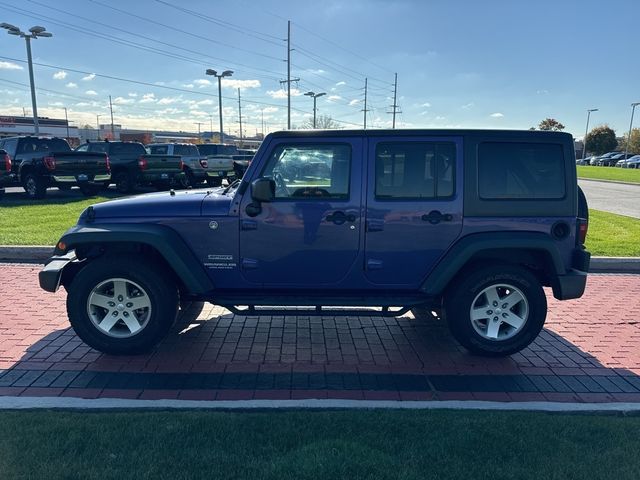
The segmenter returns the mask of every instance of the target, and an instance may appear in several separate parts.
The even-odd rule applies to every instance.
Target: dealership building
[[[40,135],[47,136],[52,136],[70,139],[78,139],[78,128],[69,124],[66,119],[55,119],[38,117]],[[0,138],[3,137],[34,134],[34,122],[32,117],[8,116],[0,116]]]

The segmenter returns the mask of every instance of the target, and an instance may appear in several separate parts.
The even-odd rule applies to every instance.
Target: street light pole
[[[305,96],[309,96],[313,98],[313,127],[315,130],[316,126],[316,99],[321,96],[326,95],[326,93],[324,92],[317,93],[317,94],[312,91],[309,91],[304,94]]]
[[[234,72],[230,70],[226,70],[219,74],[218,74],[216,70],[210,69],[205,70],[206,75],[210,75],[215,76],[218,80],[219,106],[219,132],[220,138],[219,143],[222,144],[223,142],[223,123],[222,102],[221,85],[221,81],[223,77],[230,77]]]
[[[52,34],[46,31],[45,27],[39,26],[34,26],[29,29],[29,33],[23,32],[16,26],[6,23],[1,23],[0,28],[7,29],[9,34],[19,36],[25,39],[26,43],[28,66],[30,82],[34,128],[35,135],[39,135],[39,126],[37,110],[35,87],[33,69],[31,46],[30,39],[36,39],[40,37],[52,37]]]
[[[100,138],[100,128],[99,119],[101,115],[97,114],[99,115],[96,115],[97,133],[97,139],[99,142]]]
[[[631,141],[632,128],[634,115],[635,106],[640,105],[640,102],[635,102],[631,104],[632,107],[632,111],[630,123],[629,132],[625,148],[625,154],[624,158],[625,160],[629,157],[628,156],[629,145]]]
[[[586,151],[587,137],[589,122],[590,117],[590,113],[593,112],[598,111],[598,109],[588,109],[587,111],[588,113],[586,125],[585,134],[583,144],[583,162],[586,157]]]

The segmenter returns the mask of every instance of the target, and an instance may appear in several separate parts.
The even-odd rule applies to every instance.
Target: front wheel
[[[493,266],[482,266],[454,281],[446,295],[444,301],[446,315],[452,335],[465,347],[473,353],[486,356],[507,356],[526,348],[537,337],[545,322],[547,310],[546,296],[539,281],[531,272],[521,267],[509,265],[497,265]]]
[[[177,286],[169,278],[167,272],[151,263],[132,255],[106,256],[92,261],[78,273],[68,288],[67,311],[73,329],[82,340],[93,348],[107,354],[139,354],[150,350],[165,336],[175,321],[178,313],[179,298]]]

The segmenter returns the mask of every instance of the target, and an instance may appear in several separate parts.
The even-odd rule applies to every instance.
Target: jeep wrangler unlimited
[[[84,342],[105,353],[132,354],[149,350],[164,337],[176,319],[181,302],[212,302],[239,314],[282,314],[287,307],[308,315],[372,314],[399,315],[411,309],[438,309],[446,319],[455,338],[471,352],[486,355],[508,355],[527,347],[542,329],[548,308],[543,286],[550,286],[556,299],[573,299],[583,295],[591,255],[584,248],[587,225],[587,204],[577,185],[573,139],[567,133],[532,131],[419,130],[279,132],[267,136],[243,178],[225,188],[147,194],[88,206],[75,225],[62,236],[52,257],[39,275],[41,288],[54,293],[61,284],[67,289],[67,309],[71,325]]]

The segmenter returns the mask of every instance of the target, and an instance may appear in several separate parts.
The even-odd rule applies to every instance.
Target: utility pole
[[[96,115],[97,133],[97,140],[100,141],[100,127],[99,118],[104,115]]]
[[[367,102],[368,82],[368,78],[365,78],[364,97],[364,109],[362,110],[364,113],[364,117],[363,128],[366,129],[367,127],[367,112],[369,111],[367,108]]]
[[[264,138],[264,109],[261,109],[261,114],[262,134],[263,140]]]
[[[291,83],[300,81],[300,78],[291,79],[291,53],[292,49],[290,48],[291,32],[291,21],[288,21],[287,46],[287,80],[281,81],[280,80],[280,84],[287,84],[287,129],[290,130],[291,128]]]
[[[202,122],[195,122],[195,123],[198,127],[198,136],[199,142],[201,139],[201,128]]]
[[[66,128],[67,137],[66,135],[67,140],[68,142],[69,138],[69,124],[68,119],[67,108],[65,107],[63,107],[65,112]]]
[[[628,157],[629,144],[631,143],[632,128],[633,124],[634,112],[636,106],[640,105],[640,102],[635,102],[631,104],[632,110],[630,124],[628,136],[625,148],[625,154],[624,159],[626,160]]]
[[[239,117],[240,138],[240,143],[242,146],[243,142],[242,119],[241,104],[241,95],[240,88],[238,88],[238,97]]]
[[[392,128],[395,129],[396,119],[396,114],[398,110],[397,99],[397,73],[395,73],[394,86],[394,93],[392,109],[393,118],[392,123]]]
[[[114,124],[113,113],[112,102],[111,95],[109,95],[110,117],[111,115],[111,128],[112,140],[115,140]]]
[[[586,157],[587,149],[586,147],[587,143],[588,127],[589,125],[590,115],[593,111],[594,112],[599,110],[596,108],[592,109],[588,109],[587,112],[588,113],[587,118],[586,126],[585,130],[585,134],[583,142],[583,156],[582,161],[583,159],[583,162]]]

